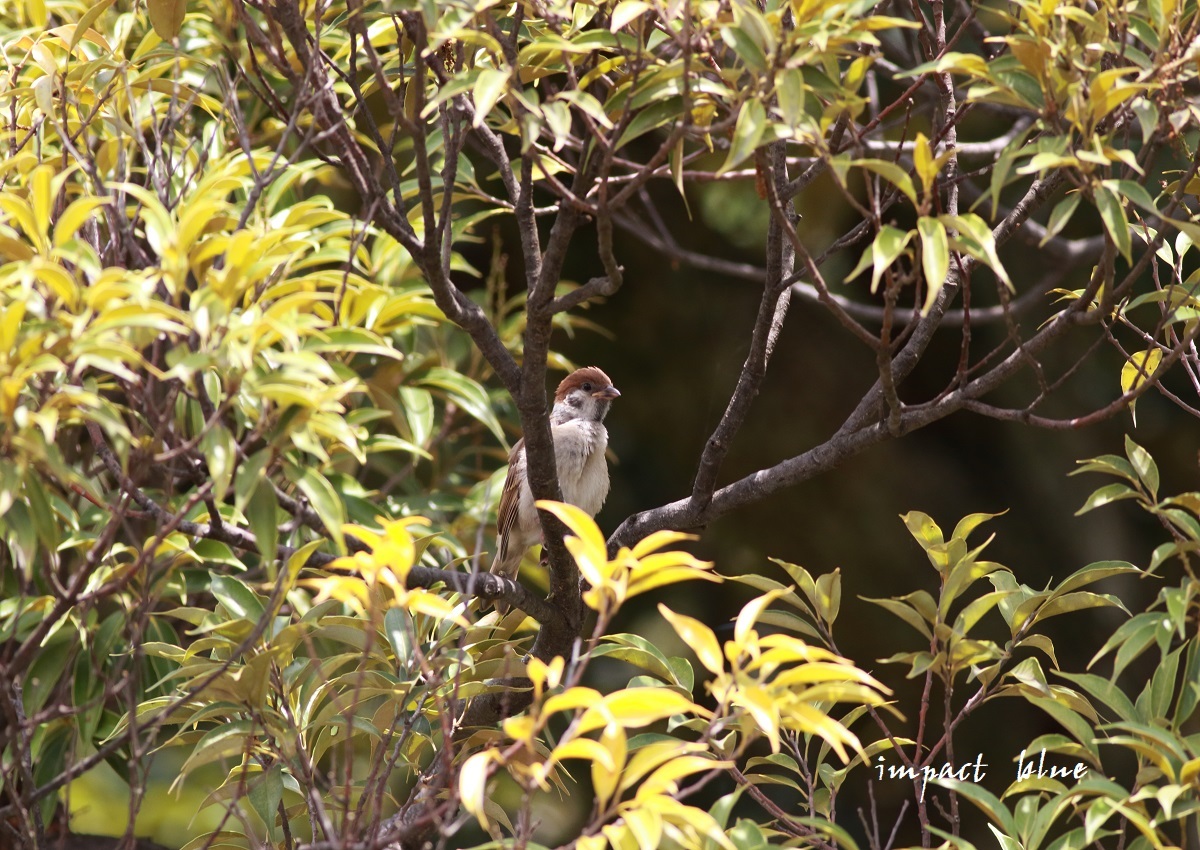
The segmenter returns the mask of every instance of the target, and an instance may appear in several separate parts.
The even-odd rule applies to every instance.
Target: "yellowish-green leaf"
[[[667,619],[683,641],[689,646],[706,669],[715,675],[721,674],[724,670],[724,659],[720,646],[712,630],[696,619],[672,611],[660,603],[658,607],[661,614]]]
[[[752,98],[742,104],[735,127],[732,141],[727,159],[716,173],[723,174],[733,169],[754,153],[762,140],[766,129],[767,119],[765,108],[760,100]]]
[[[921,217],[918,221],[918,231],[921,237],[922,257],[922,268],[926,284],[926,293],[921,315],[927,315],[935,302],[944,284],[948,274],[950,261],[948,236],[944,225],[935,218]]]
[[[616,32],[622,29],[652,8],[651,4],[640,0],[622,0],[613,11],[610,20],[610,31]]]
[[[762,595],[745,604],[736,619],[734,633],[734,640],[740,646],[744,646],[751,635],[753,627],[761,613],[776,599],[787,591],[777,590]]]
[[[146,5],[151,24],[156,34],[165,41],[170,41],[178,35],[184,19],[187,7],[187,0],[146,0]]]
[[[1122,393],[1126,394],[1133,391],[1141,386],[1143,382],[1151,378],[1160,365],[1163,358],[1163,351],[1156,346],[1143,352],[1135,352],[1122,368],[1120,380]]]
[[[479,127],[486,120],[497,103],[507,90],[510,80],[510,75],[506,70],[490,69],[486,68],[481,71],[471,91],[475,109],[475,114],[473,118],[473,127]]]

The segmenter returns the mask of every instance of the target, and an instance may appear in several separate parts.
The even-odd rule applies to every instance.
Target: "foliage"
[[[227,807],[220,843],[288,845],[381,838],[413,847],[476,822],[498,839],[530,840],[538,794],[589,778],[597,804],[571,840],[579,847],[854,845],[838,795],[889,756],[911,772],[920,838],[965,845],[959,807],[980,808],[1004,846],[1085,846],[1116,832],[1129,845],[1181,843],[1194,818],[1200,755],[1189,731],[1199,696],[1192,560],[1200,540],[1195,493],[1159,501],[1157,468],[1137,444],[1083,467],[1117,476],[1084,507],[1131,499],[1161,520],[1173,537],[1153,554],[1147,573],[1183,564],[1183,577],[1111,634],[1093,664],[1112,658],[1112,675],[1059,670],[1046,620],[1122,601],[1091,587],[1135,568],[1105,561],[1036,591],[966,541],[987,515],[967,517],[948,536],[919,512],[904,519],[937,571],[939,590],[874,601],[920,633],[922,645],[887,659],[925,687],[919,706],[886,704],[887,688],[836,649],[842,579],[780,562],[791,586],[757,575],[738,578],[760,592],[734,620],[731,638],[663,604],[660,620],[693,650],[705,676],[641,636],[610,630],[625,601],[683,580],[718,581],[707,565],[672,547],[680,534],[828,470],[847,457],[962,410],[1049,427],[1074,427],[1122,412],[1152,389],[1195,415],[1178,372],[1197,386],[1197,128],[1196,4],[1036,3],[883,6],[864,0],[529,3],[30,0],[0,9],[0,148],[0,776],[0,827],[13,842],[44,847],[72,781],[103,761],[118,771],[141,806],[151,754],[163,747],[186,752],[180,782],[220,769],[209,801]],[[546,413],[546,369],[569,367],[556,338],[590,326],[580,311],[621,291],[622,233],[680,264],[753,280],[762,290],[742,372],[698,461],[690,495],[626,518],[606,540],[589,518],[560,503]],[[763,383],[793,295],[821,306],[873,358],[872,385],[843,423],[813,448],[719,486],[724,462]],[[1088,765],[1086,781],[1027,776],[999,797],[962,773],[953,733],[978,707],[1000,696],[1033,704],[1064,729],[1029,745]],[[499,452],[519,422],[544,515],[546,592],[472,571],[493,500]],[[694,202],[712,184],[751,188],[768,224],[761,266],[691,249],[680,241]],[[1070,417],[1046,408],[1083,361],[1073,333],[1115,350],[1110,398]],[[920,400],[900,391],[938,332],[960,334],[961,352],[942,391]],[[853,221],[822,244],[800,218],[834,195]],[[608,658],[639,669],[622,687],[596,688],[593,661]],[[498,620],[477,600],[502,599],[525,612]],[[1154,647],[1161,663],[1134,685],[1135,661]],[[564,279],[568,254],[595,271],[585,282]],[[766,789],[798,794],[802,813],[785,811]],[[940,738],[929,705],[936,686],[943,699]],[[928,768],[957,765],[933,793]],[[1010,247],[1014,238],[1038,248],[1033,263]],[[944,823],[930,806],[936,792],[949,802]],[[496,802],[503,776],[519,803]],[[876,818],[871,846],[890,845]]]

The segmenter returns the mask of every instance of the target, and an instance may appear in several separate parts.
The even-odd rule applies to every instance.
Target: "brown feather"
[[[507,557],[509,541],[509,532],[516,522],[520,495],[520,485],[514,472],[516,465],[516,459],[524,444],[522,437],[514,446],[509,456],[509,470],[504,483],[498,511],[497,530],[499,545],[499,551],[496,563],[503,563]]]
[[[573,390],[579,388],[585,383],[591,383],[596,389],[611,386],[611,380],[599,367],[592,366],[579,369],[569,375],[559,384],[554,397],[555,402],[560,402]]]

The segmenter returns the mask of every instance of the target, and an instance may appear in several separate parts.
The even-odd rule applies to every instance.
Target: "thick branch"
[[[712,496],[719,470],[759,391],[788,309],[791,291],[785,282],[793,267],[795,254],[784,232],[792,207],[784,208],[779,199],[780,186],[786,183],[783,142],[775,142],[766,152],[762,161],[770,160],[766,182],[772,202],[772,214],[769,224],[767,246],[768,265],[764,288],[751,338],[750,349],[724,414],[707,442],[699,462],[691,499],[701,510]]]
[[[552,605],[517,581],[490,573],[466,573],[448,569],[414,566],[407,572],[406,583],[409,588],[421,587],[429,588],[441,583],[459,593],[492,602],[499,600],[521,610],[539,622],[543,623],[561,618],[561,613]]]

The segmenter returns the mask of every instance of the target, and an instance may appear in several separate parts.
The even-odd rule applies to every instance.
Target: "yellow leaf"
[[[624,792],[636,785],[642,778],[662,765],[674,759],[706,751],[705,746],[697,742],[667,741],[659,741],[638,749],[630,759],[621,779],[620,790]]]
[[[580,508],[573,505],[547,500],[538,500],[535,505],[540,509],[547,511],[559,519],[575,537],[579,538],[588,549],[591,556],[607,560],[607,549],[604,537],[593,519]]]
[[[713,674],[721,674],[724,670],[724,661],[720,646],[712,630],[696,619],[672,611],[660,603],[658,607],[660,612],[671,624],[682,640],[696,653],[698,660]]]
[[[699,837],[718,844],[726,850],[738,850],[734,844],[711,815],[703,810],[682,803],[669,796],[658,796],[646,801],[646,805],[651,805],[666,821],[679,826],[686,826]]]
[[[7,308],[0,311],[0,354],[8,355],[15,347],[20,327],[26,311],[26,302],[15,299]]]
[[[94,211],[98,207],[108,203],[113,199],[106,196],[94,196],[80,198],[71,203],[58,218],[54,228],[53,242],[56,247],[60,247],[73,237],[80,227],[86,222],[94,217]]]
[[[767,692],[758,686],[751,686],[738,689],[734,694],[733,702],[747,710],[758,727],[767,737],[773,752],[780,752],[779,712],[775,702]]]
[[[792,590],[791,586],[785,589],[776,589],[748,602],[742,609],[737,618],[734,633],[735,642],[740,646],[745,644],[758,618],[767,607],[778,597]]]
[[[39,165],[29,177],[29,196],[32,207],[34,221],[39,233],[44,236],[50,233],[50,217],[55,193],[53,183],[54,170],[52,166],[46,165]]]
[[[593,789],[601,807],[607,806],[617,789],[627,758],[627,737],[623,728],[614,723],[603,728],[599,740],[611,757],[611,767],[598,760],[592,760],[591,770]]]
[[[715,583],[723,583],[723,578],[718,575],[698,571],[690,567],[675,567],[655,571],[647,576],[639,576],[636,572],[631,576],[626,595],[628,599],[661,586],[687,581],[700,579]]]
[[[870,685],[879,684],[868,674],[854,666],[823,662],[810,662],[789,669],[781,673],[772,680],[772,685],[776,687],[793,687],[823,682],[846,682],[851,680]]]
[[[666,688],[648,687],[646,688],[629,688],[617,691],[605,697],[604,702],[614,718],[626,728],[646,725],[679,713],[700,711],[697,706],[677,691]]]
[[[640,850],[658,850],[661,844],[663,829],[662,819],[659,814],[650,807],[642,806],[631,806],[624,811],[624,818],[626,826],[634,837]]]
[[[342,525],[341,530],[343,536],[353,536],[359,540],[372,550],[378,546],[382,538],[379,534],[365,527],[358,525],[346,523]],[[353,560],[349,558],[339,558],[333,565],[338,565],[340,562]],[[349,564],[348,568],[354,568],[353,564]]]
[[[360,614],[364,614],[369,606],[370,597],[367,583],[360,578],[348,576],[332,576],[327,578],[313,579],[303,583],[319,591],[314,604],[319,604],[329,598],[336,599],[349,605]]]
[[[630,552],[634,558],[641,559],[647,555],[671,544],[686,540],[696,540],[697,536],[675,531],[664,530],[652,533],[635,544]]]
[[[453,605],[447,600],[438,595],[418,589],[409,591],[397,599],[398,604],[412,612],[423,614],[441,620],[449,620],[460,626],[465,628],[469,626],[468,622],[460,615],[461,605]]]
[[[937,174],[937,170],[928,139],[923,132],[918,132],[914,143],[913,158],[915,169],[922,182],[925,192],[928,192]]]
[[[824,712],[812,705],[804,702],[795,702],[788,705],[784,716],[785,726],[809,734],[815,734],[826,740],[844,762],[850,761],[845,746],[847,745],[861,754],[862,748],[858,737]]]
[[[565,660],[560,656],[554,657],[548,664],[535,656],[530,656],[526,665],[527,674],[533,682],[535,687],[539,693],[547,687],[556,688],[560,683],[565,664]]]
[[[697,773],[730,767],[732,762],[715,760],[704,756],[697,755],[693,756],[674,757],[654,771],[639,788],[636,796],[641,797],[645,794],[663,794],[674,795],[678,790],[678,779]]]
[[[598,764],[606,771],[613,772],[617,770],[613,752],[600,741],[588,738],[575,738],[556,747],[551,754],[551,758],[555,761],[562,761],[568,759],[581,759]]]
[[[497,755],[495,751],[490,750],[472,755],[464,764],[460,772],[459,781],[459,794],[463,807],[478,820],[486,830],[489,826],[485,810],[487,783],[491,764]]]
[[[644,726],[680,713],[709,714],[676,691],[665,688],[648,687],[623,689],[606,696],[599,705],[594,706],[585,713],[580,723],[580,734],[604,726],[614,721],[626,728],[635,728]]]
[[[602,703],[602,697],[600,693],[592,688],[582,687],[575,687],[561,693],[551,696],[543,704],[543,714],[549,715],[559,712],[594,707]]]
[[[566,546],[576,561],[586,580],[594,587],[605,585],[612,574],[608,567],[607,548],[604,538],[594,520],[581,509],[572,505],[546,500],[535,502],[538,508],[546,511],[559,519],[578,542],[572,543],[569,537]]]
[[[524,714],[519,716],[507,718],[503,721],[502,727],[505,734],[515,741],[530,741],[537,730],[537,726],[533,717]]]
[[[1143,352],[1134,353],[1124,365],[1121,374],[1121,385],[1122,393],[1128,393],[1139,386],[1158,369],[1163,357],[1162,349],[1155,347]]]

